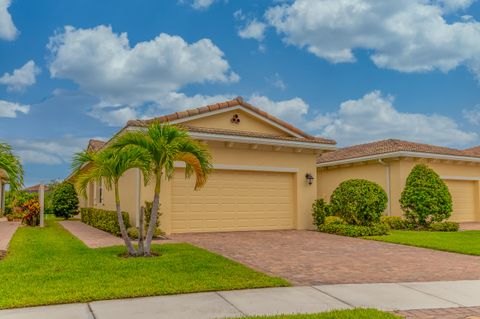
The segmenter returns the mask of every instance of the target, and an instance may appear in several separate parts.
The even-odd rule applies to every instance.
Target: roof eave
[[[401,157],[431,158],[434,159],[448,160],[459,161],[476,162],[480,163],[480,157],[476,157],[455,155],[451,155],[431,153],[416,152],[406,151],[397,151],[385,153],[372,155],[340,160],[333,161],[329,162],[317,163],[317,167],[327,167],[368,161],[382,159]]]

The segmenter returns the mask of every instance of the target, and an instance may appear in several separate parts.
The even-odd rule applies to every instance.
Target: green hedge
[[[379,221],[388,225],[390,229],[395,230],[403,230],[413,228],[409,225],[408,221],[403,218],[399,216],[382,216]]]
[[[118,236],[120,235],[120,230],[116,211],[112,211],[99,209],[95,208],[81,208],[81,220],[85,223],[96,228],[100,229]],[[123,217],[125,225],[127,229],[131,226],[128,212],[122,212]]]
[[[429,229],[432,231],[451,232],[455,232],[459,230],[459,224],[455,222],[443,221],[445,222],[439,222],[430,224]]]
[[[389,226],[384,223],[373,223],[368,226],[357,225],[353,225],[342,223],[338,221],[333,221],[327,224],[327,222],[319,227],[319,231],[327,233],[345,236],[352,237],[378,236],[384,235],[388,234],[389,230]]]

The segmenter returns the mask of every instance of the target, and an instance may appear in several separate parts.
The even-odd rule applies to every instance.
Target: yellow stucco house
[[[187,127],[192,137],[207,144],[212,155],[214,169],[206,185],[201,190],[193,191],[194,179],[185,179],[182,164],[178,163],[177,171],[170,181],[163,180],[161,198],[161,228],[167,233],[222,231],[289,229],[306,229],[312,227],[311,204],[317,197],[317,184],[307,177],[315,178],[317,157],[324,152],[335,150],[335,141],[312,136],[284,122],[237,98],[233,100],[173,114],[145,121],[139,120],[129,121],[119,134],[125,130],[139,129],[152,121],[169,122]],[[153,199],[153,185],[143,186],[142,176],[137,169],[131,169],[120,179],[120,190],[122,202],[122,210],[129,212],[133,226],[138,224],[139,209],[145,202]],[[81,206],[114,210],[114,198],[113,191],[108,191],[99,183],[95,183],[90,186],[88,199],[81,198]],[[92,140],[88,147],[97,150],[102,148],[105,142]]]
[[[328,199],[335,188],[344,180],[352,178],[360,178],[373,181],[381,185],[387,193],[389,200],[385,215],[402,216],[399,200],[407,178],[412,168],[419,163],[425,163],[439,174],[446,183],[452,196],[453,204],[453,211],[450,220],[460,222],[467,222],[480,221],[480,156],[479,149],[475,148],[464,150],[460,150],[437,146],[390,139],[386,140],[343,148],[331,153],[324,154],[318,158],[317,186],[319,198]]]
[[[192,137],[207,144],[213,157],[213,171],[205,187],[194,192],[194,180],[185,179],[182,164],[178,162],[177,171],[170,181],[163,180],[161,199],[161,228],[167,233],[290,229],[312,229],[311,205],[316,198],[328,198],[341,181],[352,178],[364,178],[378,183],[386,190],[389,200],[386,215],[402,215],[398,201],[411,168],[418,162],[425,162],[442,176],[448,185],[454,201],[454,211],[451,219],[457,221],[479,221],[480,169],[480,155],[476,149],[460,150],[395,140],[389,140],[354,146],[336,150],[335,141],[312,136],[293,126],[237,98],[233,100],[168,115],[149,120],[132,120],[120,131],[140,129],[153,121],[168,122],[185,126]],[[132,169],[120,179],[120,190],[123,210],[129,212],[132,225],[138,225],[140,207],[153,198],[153,185],[144,186],[140,170]],[[92,183],[89,187],[87,199],[81,198],[81,206],[115,210],[113,191],[106,190],[101,183]],[[107,142],[91,140],[88,147],[99,151]]]

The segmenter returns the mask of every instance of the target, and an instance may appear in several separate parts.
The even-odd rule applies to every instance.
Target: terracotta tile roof
[[[105,144],[106,142],[100,140],[90,139],[88,144],[87,149],[91,150],[96,151],[100,150]]]
[[[38,192],[40,189],[40,184],[36,184],[38,185],[35,185],[25,188],[24,191],[30,192],[34,193],[32,192]],[[44,185],[44,190],[47,191],[48,191],[48,186],[46,185]]]
[[[327,163],[342,160],[358,158],[389,153],[396,152],[411,152],[426,153],[457,156],[474,157],[480,157],[480,153],[476,154],[467,151],[444,147],[392,139],[379,141],[365,144],[356,145],[339,149],[335,151],[322,154],[317,160],[317,163]]]
[[[194,132],[214,134],[230,135],[235,136],[240,136],[258,138],[266,138],[279,140],[292,141],[314,143],[335,145],[336,141],[322,138],[313,137],[309,138],[304,138],[288,137],[255,132],[247,131],[241,131],[221,129],[217,129],[200,127],[184,125],[190,132]]]
[[[473,155],[480,155],[480,146],[477,146],[463,150],[466,152]]]
[[[246,102],[241,97],[237,97],[236,99],[197,108],[162,116],[156,118],[145,120],[132,120],[127,122],[127,126],[146,126],[156,121],[161,123],[181,119],[222,109],[225,109],[237,106],[242,106],[251,111],[256,113],[297,134],[309,139],[316,139],[316,138],[295,127],[290,124],[275,117]]]

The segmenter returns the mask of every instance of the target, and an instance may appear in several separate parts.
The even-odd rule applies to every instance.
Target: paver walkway
[[[99,229],[95,228],[84,223],[80,221],[60,221],[59,223],[73,235],[82,241],[87,247],[92,248],[98,248],[114,246],[124,245],[123,239],[115,236],[109,233]],[[153,240],[153,243],[158,244],[172,243],[172,240]]]
[[[0,252],[2,251],[6,251],[8,247],[10,241],[19,226],[20,226],[20,222],[15,222],[1,221],[0,224]]]
[[[480,310],[480,281],[461,281],[455,282],[407,283],[308,286],[296,287],[256,289],[212,292],[154,297],[99,301],[88,303],[5,310],[0,311],[0,318],[5,319],[128,319],[132,318],[143,319],[188,319],[192,318],[199,319],[225,318],[264,315],[323,312],[335,309],[348,309],[362,307],[376,308],[387,311],[395,311],[412,319],[438,318],[461,319],[478,314]]]
[[[79,221],[60,221],[59,224],[60,224],[77,238],[84,242],[87,247],[94,248],[98,248],[112,246],[123,245],[124,243],[122,239],[102,230],[92,227],[83,223]]]
[[[185,241],[223,255],[263,272],[282,277],[299,285],[338,284],[345,283],[402,282],[480,279],[480,257],[445,252],[368,240],[345,237],[310,231],[257,231],[253,232],[205,233],[171,235],[176,241]]]
[[[480,230],[480,223],[478,222],[463,222],[465,223],[460,223],[460,230]]]

